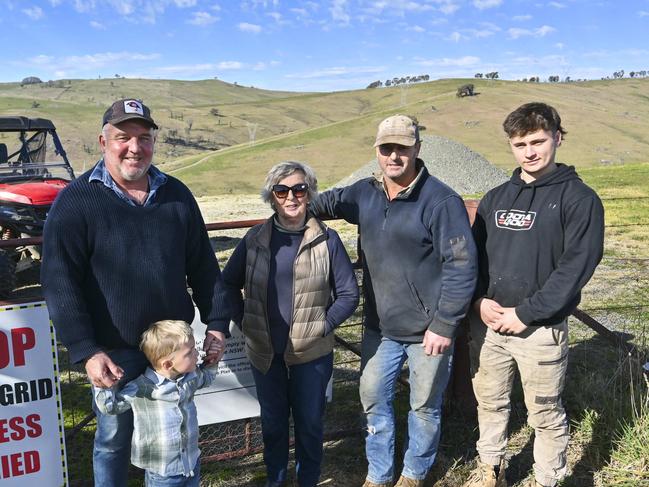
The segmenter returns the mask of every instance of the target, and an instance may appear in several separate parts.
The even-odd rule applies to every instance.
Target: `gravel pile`
[[[510,176],[493,165],[482,156],[460,143],[439,136],[429,135],[423,135],[419,157],[426,163],[428,171],[433,175],[462,195],[486,192],[490,189],[506,181]],[[338,182],[334,186],[339,187],[349,185],[356,181],[380,172],[377,160],[375,159],[358,170]]]

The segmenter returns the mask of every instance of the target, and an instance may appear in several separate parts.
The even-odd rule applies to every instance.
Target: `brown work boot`
[[[497,477],[494,466],[483,463],[478,459],[476,468],[467,480],[461,487],[507,487],[507,483],[505,475],[506,464],[502,459],[499,468],[499,472]]]
[[[424,480],[422,479],[419,480],[410,478],[405,476],[401,475],[398,481],[395,485],[394,487],[423,487],[424,485]]]
[[[362,487],[391,487],[391,482],[387,483],[378,483],[370,482],[372,481],[366,479]]]

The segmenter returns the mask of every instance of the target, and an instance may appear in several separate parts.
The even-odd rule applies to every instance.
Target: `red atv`
[[[45,220],[53,202],[58,194],[75,177],[52,121],[44,119],[32,119],[20,116],[0,117],[0,240],[41,236]],[[17,274],[33,267],[40,261],[40,246],[26,245],[14,248],[0,248],[0,299],[8,297],[15,288]]]

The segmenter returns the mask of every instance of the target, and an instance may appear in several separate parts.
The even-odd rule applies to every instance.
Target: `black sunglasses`
[[[390,156],[393,152],[397,152],[397,154],[404,153],[411,149],[411,146],[404,146],[399,144],[391,143],[385,143],[387,144],[382,144],[378,146],[379,151],[381,155],[386,156]]]
[[[278,199],[284,199],[288,197],[289,191],[291,191],[294,197],[299,198],[304,197],[307,193],[309,186],[305,183],[300,183],[290,187],[282,184],[277,184],[272,187],[272,191]]]

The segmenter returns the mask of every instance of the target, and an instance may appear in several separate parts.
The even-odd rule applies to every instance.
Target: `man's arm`
[[[461,198],[453,195],[437,205],[431,219],[431,231],[434,241],[434,245],[438,247],[442,264],[440,296],[436,312],[428,329],[433,334],[446,338],[452,338],[455,334],[459,322],[465,315],[475,290],[477,271],[477,258],[475,244],[472,236],[467,214]],[[432,340],[440,343],[432,343],[431,347],[444,344],[447,340],[439,340],[429,335],[426,345]]]
[[[480,201],[476,214],[474,222],[471,228],[476,247],[478,262],[478,272],[476,288],[474,295],[474,301],[485,296],[487,292],[489,283],[489,267],[488,256],[486,252],[487,232],[487,225],[486,220],[489,214],[488,203],[489,193]]]
[[[330,333],[353,313],[358,304],[359,298],[359,290],[351,261],[338,234],[329,228],[329,238],[327,243],[330,256],[331,274],[333,279],[334,301],[328,309],[326,315],[326,334]]]
[[[102,351],[96,341],[92,321],[84,295],[84,285],[86,277],[90,271],[87,229],[87,224],[82,213],[82,208],[76,207],[83,202],[78,201],[66,190],[58,197],[51,210],[45,223],[43,242],[43,258],[41,268],[41,281],[43,295],[47,303],[49,315],[56,329],[58,339],[65,345],[70,354],[70,358],[73,363],[78,363]]]
[[[192,291],[192,297],[198,308],[201,316],[201,321],[207,325],[204,349],[208,351],[213,341],[219,345],[217,353],[209,353],[205,359],[206,363],[218,362],[222,356],[225,348],[225,340],[229,335],[230,311],[220,269],[210,242],[200,210],[196,202],[192,196],[188,194],[191,219],[188,229],[186,247],[187,278],[188,284]]]
[[[242,293],[245,283],[245,274],[247,247],[246,241],[247,236],[238,243],[223,270],[223,278],[232,315],[232,319],[239,327],[243,317],[244,305]]]
[[[566,211],[564,227],[564,250],[555,269],[543,285],[541,289],[526,299],[515,308],[515,314],[522,323],[529,325],[534,322],[546,320],[555,316],[562,314],[566,316],[571,312],[570,305],[591,277],[603,254],[604,224],[604,209],[599,198],[594,194],[573,203]]]
[[[477,210],[474,222],[472,226],[472,233],[476,246],[478,262],[478,274],[476,288],[473,299],[474,310],[480,317],[483,323],[489,327],[494,328],[496,321],[501,318],[504,310],[496,301],[486,298],[489,282],[489,265],[488,256],[486,251],[487,233],[487,225],[486,221],[490,212],[490,193],[487,193],[481,200]]]
[[[354,224],[359,224],[359,211],[357,197],[360,190],[358,185],[364,182],[360,182],[353,185],[342,188],[334,188],[319,194],[314,200],[309,203],[309,210],[317,217],[343,218],[348,222]]]

